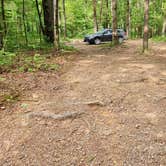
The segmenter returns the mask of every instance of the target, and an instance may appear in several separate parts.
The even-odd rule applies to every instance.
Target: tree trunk
[[[6,20],[5,13],[4,0],[1,0],[1,5],[2,19],[3,23],[4,33],[6,36],[7,30]]]
[[[143,52],[147,51],[148,49],[148,40],[149,26],[148,24],[149,20],[149,0],[144,0],[144,28],[143,43]]]
[[[97,0],[93,0],[93,12],[94,26],[94,32],[97,32],[98,31],[98,27],[97,16],[96,6],[97,4]]]
[[[59,17],[59,11],[58,13],[59,7],[59,0],[54,0],[54,45],[56,50],[59,50],[60,49],[59,36],[59,19],[58,21]]]
[[[46,40],[49,42],[53,43],[54,41],[54,17],[53,4],[53,0],[42,0],[42,4],[44,12],[44,25]]]
[[[84,14],[85,16],[84,20],[85,18],[84,27],[86,30],[88,27],[88,23],[89,23],[87,14],[88,10],[87,7],[88,9],[88,0],[84,0]]]
[[[106,28],[110,28],[109,25],[109,2],[110,1],[106,0]]]
[[[163,37],[166,36],[166,14],[165,12],[163,25],[162,31],[162,35]]]
[[[7,30],[6,22],[5,15],[4,0],[1,0],[1,9],[0,24],[0,51],[3,47],[3,43],[4,44],[3,42],[4,38],[5,34],[6,36]]]
[[[126,6],[126,34],[128,38],[130,35],[130,0],[127,0],[126,3],[127,3]]]
[[[103,8],[103,0],[101,0],[100,9],[100,17],[99,24],[102,25],[102,20]]]
[[[62,3],[63,7],[63,11],[64,23],[64,38],[68,37],[67,36],[67,31],[66,18],[66,11],[65,0],[63,0],[63,5]]]
[[[42,21],[40,9],[39,11],[39,5],[38,0],[35,0],[36,4],[36,7],[39,19],[40,27],[41,30],[44,36],[45,33]]]
[[[3,33],[1,32],[2,31],[2,29],[0,24],[0,50],[3,48]],[[1,23],[0,23],[1,24]]]
[[[25,19],[25,0],[23,0],[22,4],[23,2],[23,9],[22,7],[23,12],[22,10],[23,17],[24,31],[26,43],[26,46],[28,44],[27,31],[27,29]]]
[[[114,45],[118,44],[118,40],[117,27],[117,0],[112,0],[112,41]]]

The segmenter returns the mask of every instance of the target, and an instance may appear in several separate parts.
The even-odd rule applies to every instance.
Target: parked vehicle
[[[101,43],[102,42],[107,42],[112,41],[112,29],[104,29],[100,31],[99,31],[96,33],[89,35],[88,35],[84,37],[84,42],[88,42],[90,44],[95,44],[97,45]],[[123,41],[123,40],[127,39],[125,31],[122,29],[117,29],[118,39],[121,44]]]

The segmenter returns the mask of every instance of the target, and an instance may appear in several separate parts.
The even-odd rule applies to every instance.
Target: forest
[[[166,0],[0,0],[0,166],[118,166],[166,166],[166,161],[166,68]]]
[[[15,0],[11,1],[5,0],[1,0],[0,15],[1,19],[0,26],[0,41],[1,45],[0,47],[7,51],[12,51],[24,48],[29,49],[37,49],[43,47],[49,46],[53,43],[54,29],[58,34],[54,36],[58,36],[61,44],[65,40],[75,38],[83,38],[83,36],[94,31],[100,30],[100,29],[112,27],[112,4],[110,0],[61,0],[53,2],[53,0],[31,0],[33,1]],[[117,27],[125,29],[130,37],[131,39],[139,38],[143,38],[144,14],[144,0],[118,0],[116,11],[117,23]],[[149,3],[149,38],[158,38],[161,40],[166,40],[160,36],[165,36],[166,22],[166,4],[165,0],[151,0]],[[54,10],[58,5],[57,12]],[[56,22],[54,26],[54,21]]]

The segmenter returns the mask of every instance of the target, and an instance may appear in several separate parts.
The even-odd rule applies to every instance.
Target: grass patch
[[[26,72],[45,71],[52,71],[57,70],[59,69],[59,65],[54,63],[50,63],[45,55],[36,54],[32,55],[17,54],[8,52],[0,51],[0,73],[7,72],[11,72],[15,71]],[[50,58],[49,56],[48,58]]]
[[[166,42],[166,36],[155,36],[157,37],[153,37],[152,40],[152,41],[159,42]]]
[[[0,105],[7,105],[15,102],[19,100],[20,95],[20,91],[19,88],[12,84],[7,81],[9,80],[1,79],[0,82],[0,92],[1,90],[0,97]]]
[[[73,52],[78,51],[75,47],[63,44],[62,42],[60,47],[61,51],[62,52]]]

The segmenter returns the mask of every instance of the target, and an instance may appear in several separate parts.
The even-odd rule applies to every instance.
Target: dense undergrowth
[[[0,51],[0,73],[7,72],[18,72],[16,71],[22,72],[26,72],[45,71],[50,71],[57,70],[59,66],[58,64],[54,63],[49,63],[51,62],[47,59],[50,59],[52,55],[55,56],[60,55],[66,52],[71,52],[78,51],[72,46],[68,46],[62,43],[61,44],[61,48],[59,52],[56,52],[53,47],[53,45],[48,45],[44,47],[37,48],[37,47],[34,48],[30,47],[24,48],[17,50],[11,50],[11,52],[3,50]]]
[[[0,73],[7,72],[13,72],[17,71],[24,72],[33,72],[41,70],[42,71],[49,71],[58,69],[58,65],[56,64],[47,63],[47,58],[45,56],[38,54],[31,55],[25,54],[14,53],[8,52],[0,51]]]
[[[166,42],[166,36],[155,36],[157,37],[153,37],[152,40],[156,42]]]

